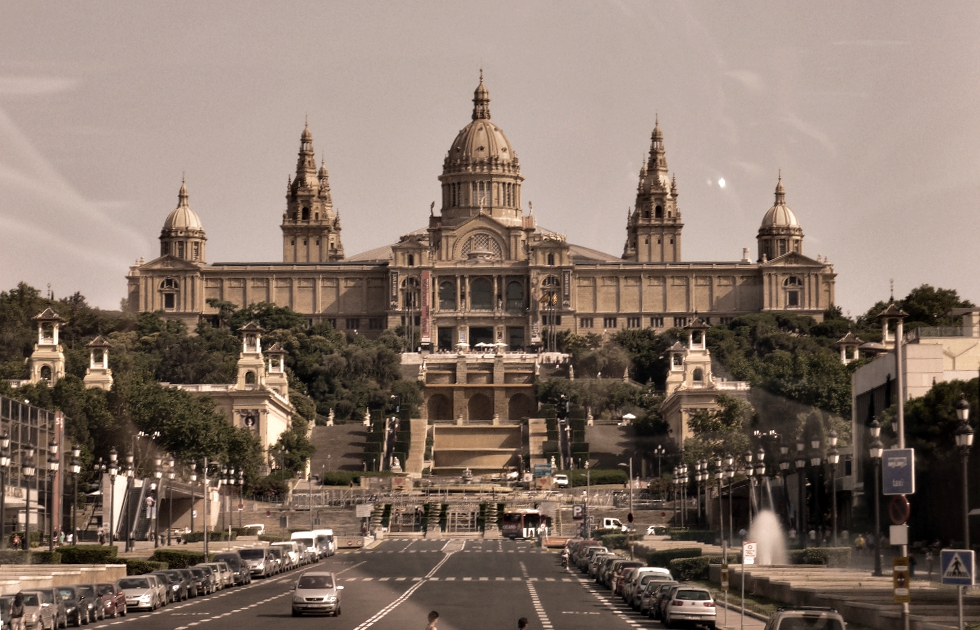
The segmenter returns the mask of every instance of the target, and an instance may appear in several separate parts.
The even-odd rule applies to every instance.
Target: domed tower
[[[651,146],[649,154],[640,171],[635,208],[628,218],[627,231],[627,241],[624,248],[623,259],[638,262],[679,262],[681,258],[681,234],[683,226],[677,204],[678,193],[675,179],[669,178],[662,133],[657,120],[651,136]]]
[[[439,178],[442,183],[442,226],[451,226],[483,213],[491,216],[503,225],[522,226],[521,193],[522,178],[518,159],[504,133],[491,121],[489,94],[484,84],[481,70],[480,82],[474,93],[472,121],[458,133],[444,161],[444,172]]]
[[[161,255],[171,255],[178,258],[198,263],[206,263],[206,236],[198,215],[189,207],[186,183],[183,179],[179,192],[178,206],[170,213],[165,221],[160,237],[161,245]]]
[[[758,244],[758,263],[776,258],[791,252],[803,254],[803,231],[794,212],[786,205],[784,188],[781,182],[781,172],[775,190],[775,203],[765,214],[757,236]]]
[[[287,183],[287,206],[281,227],[283,234],[283,262],[313,263],[339,261],[345,258],[340,234],[341,230],[339,216],[334,212],[326,168],[322,165],[317,171],[312,135],[307,125],[302,132],[295,177]]]

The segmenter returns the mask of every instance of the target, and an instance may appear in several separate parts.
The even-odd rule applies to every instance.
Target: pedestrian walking
[[[436,625],[439,618],[439,613],[433,609],[428,615],[428,625],[426,626],[426,630],[436,630]]]
[[[24,601],[24,597],[22,592],[18,592],[15,596],[11,608],[11,630],[25,630],[24,621],[25,612]]]
[[[18,533],[14,533],[12,541],[12,545],[15,549],[21,547],[22,541]]]
[[[860,556],[864,556],[865,541],[864,537],[859,533],[855,540],[855,545],[856,555]]]
[[[100,545],[104,545],[106,541],[105,531],[101,524],[98,528],[98,541]]]
[[[929,580],[931,581],[934,568],[934,556],[933,552],[931,548],[927,548],[925,554],[925,558],[927,566],[928,576]]]

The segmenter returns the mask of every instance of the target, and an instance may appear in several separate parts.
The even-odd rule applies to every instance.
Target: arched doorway
[[[471,396],[468,403],[468,418],[470,422],[487,422],[492,420],[494,414],[492,401],[488,395],[478,393]]]
[[[526,417],[533,417],[536,410],[536,405],[533,399],[525,394],[515,394],[510,399],[508,405],[508,416],[511,421],[518,421]]]
[[[429,420],[434,421],[453,421],[453,412],[452,403],[448,396],[441,394],[435,394],[429,398],[427,405]]]

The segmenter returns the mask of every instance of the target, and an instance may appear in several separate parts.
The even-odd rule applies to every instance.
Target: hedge
[[[156,571],[169,569],[167,563],[138,559],[127,558],[125,561],[127,568],[127,575],[140,575]]]
[[[184,543],[192,543],[203,542],[204,538],[204,532],[190,532],[182,535],[182,539]],[[228,533],[225,529],[221,531],[210,531],[208,537],[209,541],[228,541]],[[234,540],[238,537],[233,531],[231,539]]]
[[[30,564],[61,564],[61,553],[56,551],[30,551]]]
[[[615,531],[608,533],[601,533],[605,530],[598,530],[593,532],[593,537],[597,536],[604,546],[610,549],[629,549],[629,539],[628,535],[619,531]],[[634,542],[642,540],[643,536],[640,534],[634,534],[633,539]]]
[[[681,548],[658,551],[651,551],[647,556],[647,564],[651,566],[667,568],[671,560],[682,558],[690,558],[702,556],[702,549],[698,547],[696,548]]]
[[[351,484],[358,485],[361,477],[368,476],[391,476],[391,471],[373,472],[349,471],[336,471],[321,474],[321,484],[328,486],[350,486]]]
[[[709,564],[722,564],[722,556],[697,556],[699,557],[679,558],[675,558],[668,563],[668,567],[675,580],[681,581],[704,580],[709,578]],[[740,554],[736,553],[729,553],[729,564],[740,563]]]
[[[0,565],[17,564],[30,564],[30,557],[29,552],[22,550],[7,549],[3,550],[0,550]]]
[[[285,535],[263,534],[258,537],[260,541],[267,542],[280,542],[290,540],[289,536]]]
[[[851,547],[836,548],[818,547],[813,548],[790,550],[788,554],[790,563],[795,564],[805,564],[826,565],[829,567],[847,567],[850,565],[851,553]]]
[[[694,541],[701,542],[705,544],[713,544],[718,536],[718,532],[711,530],[670,529],[668,531],[671,540],[678,541]]]
[[[75,546],[64,546],[60,548],[63,564],[112,564],[118,562],[117,553],[117,549],[115,546],[93,545],[79,545]]]
[[[628,482],[628,473],[621,469],[595,469],[590,471],[587,476],[587,470],[577,469],[572,471],[570,479],[572,486],[587,486],[587,479],[593,485],[613,484],[622,486]],[[573,459],[575,459],[575,455],[573,451]]]
[[[206,555],[202,552],[165,549],[156,549],[150,559],[150,561],[166,564],[169,568],[178,569],[191,567],[199,563],[206,562]]]

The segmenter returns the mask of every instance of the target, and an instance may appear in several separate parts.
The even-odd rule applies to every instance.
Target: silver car
[[[32,630],[53,629],[55,626],[55,608],[51,603],[43,602],[41,594],[37,591],[23,591],[24,617],[24,622],[26,630]]]
[[[295,587],[292,598],[292,616],[299,616],[305,613],[325,613],[337,616],[341,615],[341,592],[345,587],[336,584],[336,580],[333,572],[307,571],[299,579]]]
[[[684,586],[673,590],[672,597],[665,607],[664,612],[664,624],[668,629],[675,627],[682,622],[705,625],[711,630],[715,630],[716,624],[716,610],[715,603],[711,594],[708,590],[701,588]]]
[[[154,610],[163,604],[160,593],[154,578],[146,575],[138,575],[119,579],[117,583],[125,595],[127,610]]]

